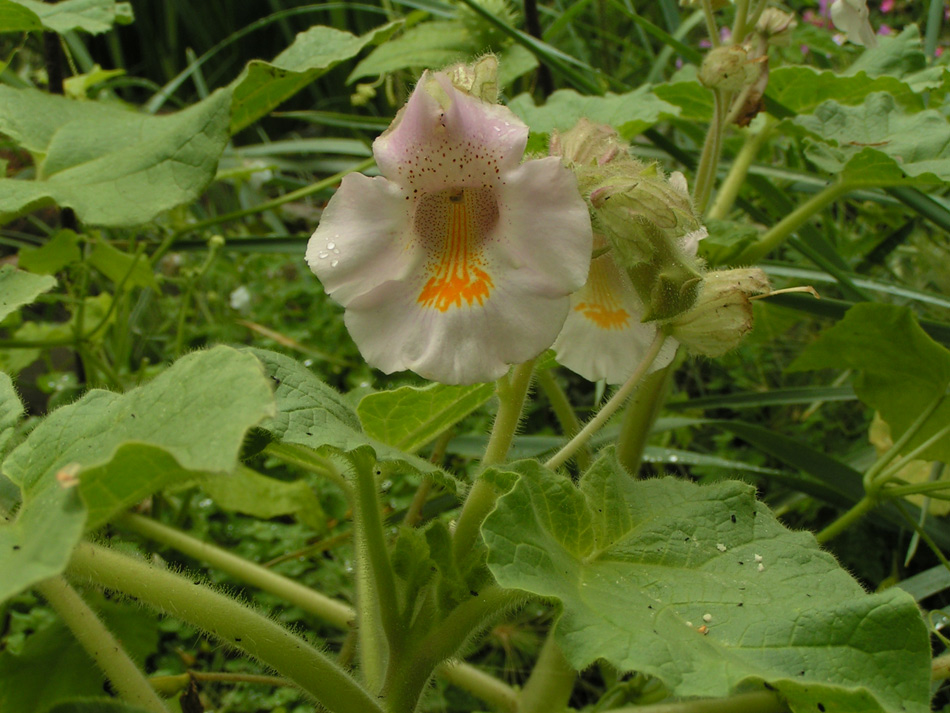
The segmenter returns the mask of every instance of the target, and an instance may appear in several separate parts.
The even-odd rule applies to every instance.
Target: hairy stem
[[[572,437],[581,430],[581,425],[570,402],[558,383],[550,369],[539,370],[537,376],[539,385],[545,394],[565,436]],[[575,457],[579,470],[584,471],[589,467],[591,460],[590,450],[585,446],[578,451]]]
[[[499,407],[486,450],[481,465],[486,466],[503,462],[506,458],[519,423],[530,383],[534,367],[534,360],[515,366],[510,374],[497,382],[497,394],[499,401]]]
[[[167,709],[146,678],[129,656],[118,641],[94,612],[64,578],[58,576],[46,580],[35,586],[38,592],[42,595],[62,619],[86,652],[91,656],[121,697],[126,702],[156,713],[169,713]]]
[[[566,659],[555,639],[553,629],[548,634],[534,667],[519,697],[518,713],[559,713],[567,708],[577,675],[575,670]]]
[[[661,350],[666,338],[662,331],[658,331],[657,335],[645,354],[641,362],[631,376],[601,409],[598,413],[575,437],[543,465],[549,468],[554,469],[561,466],[603,426],[624,403],[643,378]]]
[[[878,504],[878,499],[867,494],[850,509],[818,533],[816,535],[816,539],[821,545],[835,538],[859,520]]]
[[[617,457],[621,464],[631,475],[636,476],[639,470],[650,431],[666,399],[670,380],[673,372],[672,364],[647,376],[626,407],[617,441]]]
[[[714,106],[712,120],[708,128],[696,174],[693,197],[698,216],[704,213],[713,189],[721,153],[722,140],[725,129],[724,119],[728,105],[727,96],[722,90],[713,89]]]
[[[767,115],[763,128],[756,133],[747,134],[745,142],[733,162],[727,176],[721,185],[714,201],[707,215],[708,219],[724,220],[728,215],[748,174],[750,166],[771,134],[776,121]]]
[[[327,655],[265,616],[220,593],[214,591],[189,578],[161,569],[103,547],[83,543],[76,548],[67,571],[68,575],[130,596],[172,616],[177,617],[259,660],[293,681],[322,705],[335,713],[383,713],[375,699],[348,674],[331,661]]]

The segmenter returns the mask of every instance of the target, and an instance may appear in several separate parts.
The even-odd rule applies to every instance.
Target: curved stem
[[[518,713],[557,713],[566,710],[578,674],[567,660],[557,643],[553,630],[549,631],[533,669],[519,697]]]
[[[727,95],[719,89],[713,89],[714,104],[712,120],[708,129],[699,164],[696,171],[696,179],[693,196],[697,214],[702,215],[705,210],[712,192],[721,152],[722,139],[725,129],[724,118],[728,106]]]
[[[257,564],[215,546],[207,544],[185,533],[143,516],[125,513],[114,521],[117,526],[151,540],[164,544],[262,590],[271,593],[340,628],[346,629],[355,618],[355,612],[348,606]]]
[[[708,219],[722,220],[727,217],[748,174],[749,168],[764,144],[771,134],[776,120],[766,115],[765,124],[761,130],[756,133],[747,135],[744,144],[735,158],[725,179],[721,185],[713,203],[707,215]]]
[[[581,425],[569,400],[552,373],[551,369],[539,370],[537,375],[538,383],[544,392],[558,421],[565,436],[572,437],[581,430]],[[584,471],[589,467],[591,460],[591,454],[588,448],[584,447],[578,451],[575,457],[579,470]]]
[[[119,642],[77,592],[62,577],[58,576],[46,580],[36,585],[36,589],[47,601],[62,619],[85,651],[92,657],[122,698],[129,703],[143,708],[154,713],[169,713],[167,709],[142,672],[130,658]]]
[[[839,535],[859,520],[878,504],[878,498],[866,494],[861,500],[845,513],[814,536],[820,544],[824,544]]]
[[[779,246],[810,218],[825,207],[850,191],[854,187],[850,183],[843,181],[837,181],[830,184],[825,188],[800,205],[783,219],[762,235],[758,242],[747,248],[736,260],[736,264],[751,264],[757,262]]]
[[[499,407],[486,450],[482,460],[482,467],[503,462],[506,458],[519,423],[533,372],[535,359],[514,367],[509,375],[499,380],[496,385]]]
[[[263,662],[291,680],[333,713],[383,713],[375,699],[348,674],[331,661],[325,654],[263,615],[254,611],[231,598],[184,577],[99,546],[82,543],[76,549],[67,570],[68,575],[130,596],[172,616],[177,617]]]
[[[167,545],[262,590],[283,598],[307,612],[341,629],[350,629],[351,622],[356,620],[356,612],[349,606],[312,590],[284,576],[211,545],[202,542],[187,534],[140,516],[126,515],[115,521],[121,526],[148,538]],[[510,686],[466,663],[443,663],[436,671],[455,685],[468,691],[482,700],[504,710],[514,710],[513,702],[518,696]]]
[[[662,331],[658,331],[656,336],[637,368],[631,376],[601,409],[595,417],[569,442],[543,465],[548,468],[555,469],[572,457],[576,451],[588,441],[593,434],[597,432],[624,403],[629,396],[646,374],[666,340],[666,336]]]
[[[651,429],[666,399],[673,370],[672,364],[645,377],[641,385],[626,407],[617,441],[617,457],[623,467],[633,476],[637,476]]]

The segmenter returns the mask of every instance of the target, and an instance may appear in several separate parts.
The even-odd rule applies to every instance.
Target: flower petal
[[[498,287],[483,304],[468,305],[443,311],[420,305],[417,291],[411,283],[388,282],[372,295],[372,307],[364,308],[362,299],[350,304],[345,315],[346,325],[366,360],[386,373],[409,369],[424,377],[448,384],[469,384],[495,380],[505,374],[511,364],[521,363],[538,355],[552,343],[563,323],[569,304],[569,297],[547,298],[527,291],[513,281],[499,276]]]
[[[528,127],[506,107],[485,102],[455,88],[447,76],[426,72],[420,79],[406,106],[399,112],[392,126],[376,139],[373,146],[375,158],[382,174],[404,188],[422,193],[452,186],[463,187],[491,185],[498,182],[500,174],[518,166],[525,149],[528,133]]]
[[[410,230],[410,202],[399,187],[383,177],[370,178],[361,174],[347,175],[324,211],[319,225],[308,242],[306,261],[323,284],[328,294],[345,307],[353,300],[371,292],[386,282],[403,279],[417,271],[424,256],[414,244]]]
[[[609,253],[593,259],[588,283],[571,297],[571,310],[558,337],[553,346],[559,363],[591,381],[603,379],[612,384],[623,383],[632,375],[656,336],[656,324],[640,322],[643,306],[629,279],[617,266]],[[664,367],[672,361],[676,351],[676,342],[668,338],[649,371]]]
[[[592,232],[587,204],[579,194],[574,174],[562,166],[557,156],[527,162],[504,176],[504,183],[499,189],[499,203],[503,208],[503,235],[498,236],[497,253],[504,255],[507,264],[523,270],[522,280],[530,281],[536,291],[552,295],[570,293],[580,288],[587,279],[592,245]]]

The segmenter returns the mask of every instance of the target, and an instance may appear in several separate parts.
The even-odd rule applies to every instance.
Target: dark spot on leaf
[[[740,565],[744,565],[744,562],[742,561],[738,561],[739,566]]]
[[[275,376],[271,376],[272,380],[278,385],[280,385],[282,380]]]
[[[470,590],[470,594],[472,597],[476,597],[480,595],[479,594],[478,592],[474,590]]]
[[[22,546],[18,545],[13,545],[13,550],[16,551],[20,550]]]
[[[768,690],[773,691],[777,690],[774,687],[767,682],[764,682],[764,687]]]
[[[242,640],[242,638],[240,637],[235,637],[235,641],[237,642],[241,642]]]
[[[200,580],[194,580],[193,583],[194,585],[198,585],[200,584]]]
[[[823,712],[826,710],[824,705],[822,703],[818,703],[817,706],[817,707],[819,711]]]
[[[739,607],[745,606],[743,602],[740,602],[736,605]]]
[[[799,676],[803,676],[805,675],[805,671],[803,670],[798,673]]]
[[[731,521],[734,525],[737,521],[737,518],[735,514],[732,514],[731,517]]]

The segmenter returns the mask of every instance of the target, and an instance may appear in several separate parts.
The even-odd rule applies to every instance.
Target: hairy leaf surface
[[[821,551],[810,534],[786,530],[754,496],[753,487],[732,480],[705,487],[672,478],[632,481],[610,454],[598,460],[577,485],[552,473],[526,471],[484,523],[483,532],[489,548],[489,566],[500,584],[559,599],[564,609],[556,628],[562,648],[573,665],[582,669],[601,657],[623,670],[638,670],[658,677],[677,696],[717,697],[770,685],[786,698],[794,712],[901,711],[920,713],[929,710],[930,651],[927,630],[911,597],[894,589],[870,596],[829,555]]]
[[[16,309],[24,305],[32,303],[39,295],[52,289],[56,284],[56,278],[49,276],[40,276],[17,270],[11,265],[2,265],[0,269],[0,321],[6,317]]]

